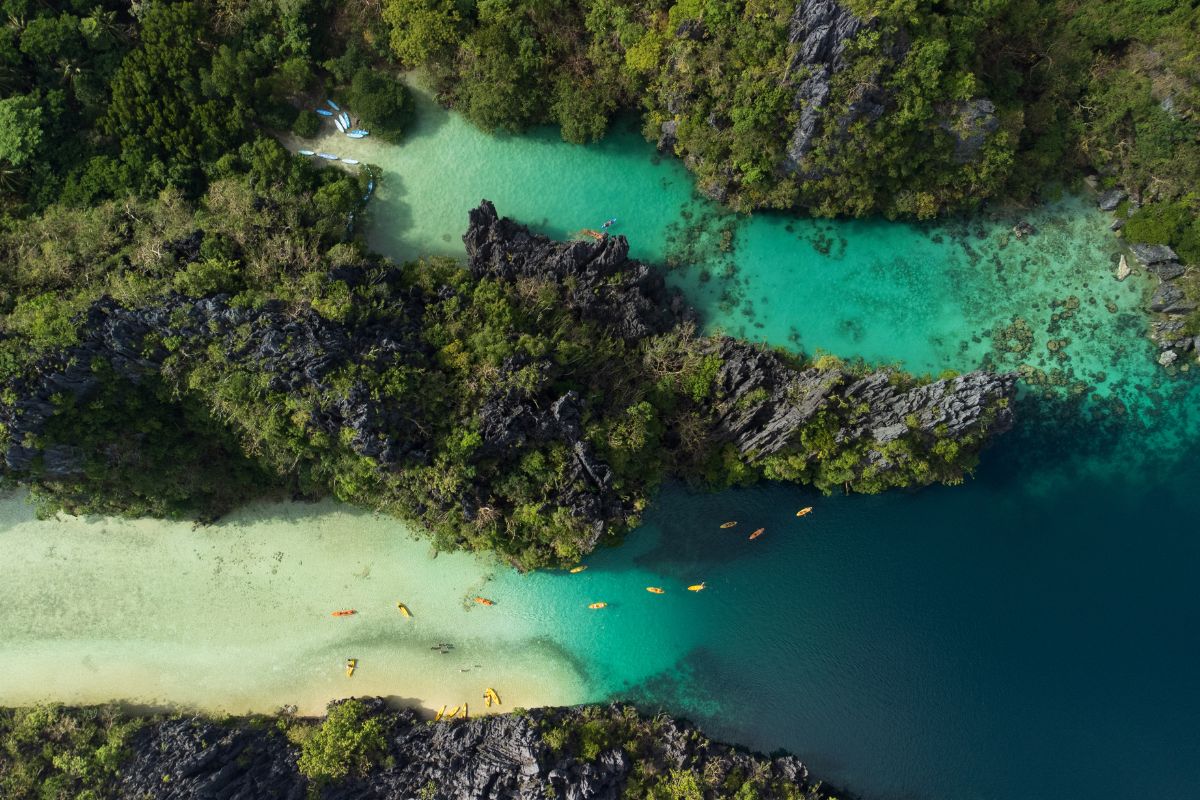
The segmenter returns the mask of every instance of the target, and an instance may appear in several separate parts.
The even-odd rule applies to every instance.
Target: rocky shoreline
[[[1129,241],[1124,244],[1128,252],[1122,252],[1114,277],[1120,282],[1132,275],[1135,265],[1156,278],[1157,284],[1146,306],[1150,319],[1148,336],[1158,349],[1157,363],[1167,369],[1188,370],[1188,356],[1200,364],[1200,330],[1194,330],[1189,324],[1189,318],[1200,306],[1200,286],[1197,275],[1191,265],[1184,264],[1175,251],[1168,245]],[[1135,212],[1140,205],[1122,187],[1098,192],[1097,207],[1102,211],[1112,213],[1115,219],[1110,229],[1123,236],[1127,217],[1121,211]]]
[[[356,800],[394,798],[433,800],[615,800],[625,797],[749,798],[791,800],[832,800],[836,795],[810,776],[808,768],[792,754],[765,756],[711,740],[689,723],[660,713],[649,717],[626,704],[521,710],[469,719],[426,721],[411,709],[390,709],[380,697],[333,702],[325,721],[288,716],[217,719],[191,715],[136,717],[108,707],[103,716],[110,729],[128,726],[106,767],[75,778],[74,792],[90,790],[90,797],[148,800]],[[96,709],[58,709],[42,713],[43,729],[32,735],[27,721],[21,738],[11,736],[4,710],[0,710],[0,736],[12,749],[0,751],[0,780],[7,770],[43,768],[42,784],[58,778],[60,759],[49,758],[71,746],[60,734],[79,716],[96,717]]]

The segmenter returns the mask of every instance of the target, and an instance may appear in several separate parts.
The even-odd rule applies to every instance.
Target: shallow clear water
[[[331,139],[320,148],[380,165],[386,172],[370,211],[374,246],[400,258],[427,251],[459,256],[466,211],[484,197],[539,230],[563,237],[615,215],[636,256],[677,265],[670,278],[701,308],[710,327],[812,352],[823,350],[935,372],[992,363],[1029,374],[1018,430],[998,441],[967,485],[874,497],[822,497],[779,485],[707,496],[669,487],[625,546],[594,555],[585,573],[520,576],[467,556],[430,557],[393,522],[328,506],[257,506],[210,530],[143,522],[32,522],[13,499],[0,523],[0,698],[131,696],[205,703],[232,710],[290,702],[313,704],[351,690],[453,703],[491,683],[514,705],[630,696],[698,719],[714,733],[766,750],[785,747],[809,760],[814,773],[872,798],[1193,798],[1200,691],[1196,683],[1199,548],[1194,521],[1199,390],[1189,375],[1170,377],[1154,364],[1138,307],[1150,284],[1142,275],[1119,284],[1110,277],[1117,247],[1103,217],[1075,199],[1026,213],[1040,233],[1022,242],[1009,233],[1017,215],[1002,213],[932,226],[727,216],[693,194],[687,173],[624,129],[593,149],[564,146],[553,131],[518,139],[490,138],[425,103],[415,136],[399,147]],[[419,635],[394,624],[396,599],[409,601],[421,625]],[[326,610],[348,604],[364,611],[350,626],[334,625]],[[350,654],[362,657],[361,671],[348,685],[339,665]],[[443,656],[427,648],[451,640],[472,657]],[[236,582],[215,570],[213,553],[238,566]],[[475,592],[497,601],[489,610],[462,603]],[[124,653],[131,671],[106,669]],[[85,610],[70,607],[70,597],[93,598]],[[747,532],[763,525],[767,535],[748,543]],[[817,507],[808,519],[793,515],[804,504]]]

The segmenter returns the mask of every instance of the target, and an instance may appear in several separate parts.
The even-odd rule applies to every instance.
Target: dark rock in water
[[[1130,245],[1130,249],[1139,262],[1145,266],[1170,261],[1178,261],[1178,256],[1168,245],[1134,243]]]
[[[1015,236],[1020,240],[1022,240],[1037,233],[1036,228],[1030,223],[1028,221],[1022,220],[1015,225],[1012,230]]]
[[[1115,210],[1128,196],[1124,190],[1120,189],[1111,189],[1101,192],[1097,197],[1097,204],[1100,210],[1110,212]]]
[[[958,164],[964,164],[976,160],[989,136],[999,128],[999,121],[995,114],[995,105],[991,100],[984,98],[978,98],[966,101],[961,101],[951,106],[942,108],[942,119],[938,125],[950,135],[954,143],[953,161]]]
[[[1187,313],[1196,309],[1196,303],[1188,300],[1181,289],[1172,283],[1164,282],[1156,290],[1151,298],[1150,309],[1157,312],[1166,313]]]

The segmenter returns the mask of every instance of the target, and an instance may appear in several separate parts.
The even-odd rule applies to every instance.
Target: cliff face
[[[424,722],[411,710],[387,710],[380,699],[359,699],[385,730],[384,751],[376,754],[370,771],[317,787],[298,772],[299,751],[274,727],[236,720],[224,724],[197,717],[155,722],[135,735],[131,755],[121,769],[119,796],[161,800],[302,800],[310,790],[324,800],[358,800],[368,798],[432,798],[443,800],[615,800],[625,796],[643,796],[634,768],[651,775],[680,771],[716,786],[753,776],[762,797],[824,798],[830,796],[811,782],[806,766],[790,754],[769,758],[708,740],[690,724],[661,715],[647,720],[629,706],[549,708],[463,720]],[[577,732],[586,724],[604,733],[589,752]]]

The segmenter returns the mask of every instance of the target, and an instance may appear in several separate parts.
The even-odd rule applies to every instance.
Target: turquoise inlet
[[[38,522],[16,494],[3,502],[0,530],[0,703],[125,698],[241,711],[370,692],[434,706],[471,699],[493,684],[511,705],[629,699],[694,718],[712,736],[800,754],[818,776],[869,799],[1034,800],[1196,797],[1195,765],[1199,763],[1200,537],[1194,527],[1200,437],[1198,364],[1168,372],[1157,365],[1140,308],[1152,285],[1145,275],[1113,279],[1120,243],[1088,201],[1069,197],[1036,209],[988,209],[973,218],[921,225],[875,220],[832,222],[773,215],[731,216],[697,195],[683,166],[654,152],[626,122],[596,147],[569,147],[550,129],[520,138],[487,137],[422,96],[419,126],[401,146],[339,139],[337,154],[380,166],[383,175],[365,218],[373,248],[400,259],[429,253],[461,257],[467,211],[483,198],[537,230],[564,239],[615,217],[635,256],[660,264],[701,311],[706,327],[814,354],[824,352],[933,373],[989,366],[1023,373],[1017,429],[998,440],[965,485],[874,496],[832,496],[773,485],[711,494],[668,485],[624,546],[594,554],[584,572],[521,575],[474,556],[432,553],[396,521],[332,505],[252,505],[214,526],[62,518]],[[328,612],[348,605],[361,613],[339,627]],[[348,681],[340,666],[353,655],[361,671]],[[1022,240],[1011,229],[1022,219],[1038,230]],[[409,623],[395,612],[401,599],[414,611]],[[468,602],[477,594],[496,602],[487,608]],[[454,642],[450,656],[429,648]]]

